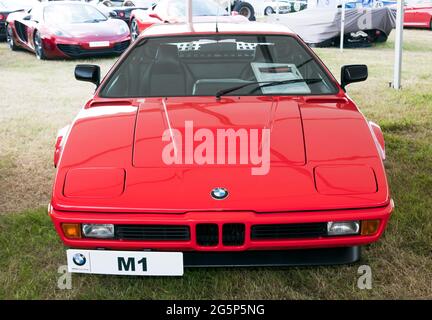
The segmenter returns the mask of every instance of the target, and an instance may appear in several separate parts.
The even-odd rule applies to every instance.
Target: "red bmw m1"
[[[383,135],[379,126],[365,118],[344,90],[349,83],[366,80],[368,73],[366,65],[344,65],[339,83],[315,54],[298,36],[283,26],[249,23],[207,23],[158,25],[147,29],[122,56],[102,81],[99,67],[94,65],[77,65],[75,72],[76,79],[94,83],[97,87],[95,94],[86,104],[71,125],[60,131],[55,148],[54,163],[57,169],[49,212],[58,233],[66,246],[70,272],[132,275],[182,275],[185,266],[248,266],[319,265],[353,263],[360,258],[360,246],[377,241],[382,235],[393,209],[384,167],[385,149]]]

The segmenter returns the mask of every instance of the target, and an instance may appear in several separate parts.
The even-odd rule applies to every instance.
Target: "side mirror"
[[[109,17],[112,18],[118,18],[118,14],[114,11],[110,11],[109,13]]]
[[[344,90],[347,85],[351,83],[359,82],[364,81],[368,78],[368,67],[365,65],[346,65],[341,68],[341,85]]]
[[[75,69],[75,78],[80,81],[84,81],[93,83],[98,87],[100,83],[100,67],[96,65],[82,64],[81,65],[77,65]]]

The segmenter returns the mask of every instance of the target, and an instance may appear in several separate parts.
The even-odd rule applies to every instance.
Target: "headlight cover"
[[[360,230],[360,221],[338,221],[334,222],[328,222],[327,225],[327,235],[332,236],[354,235],[355,235],[359,234]]]
[[[84,224],[82,225],[82,229],[83,235],[87,238],[94,238],[107,239],[114,238],[114,231],[115,229],[113,224]]]

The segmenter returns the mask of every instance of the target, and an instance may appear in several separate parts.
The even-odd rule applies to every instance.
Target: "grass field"
[[[4,42],[0,44],[0,299],[57,299],[62,298],[85,299],[173,299],[177,298],[196,299],[313,299],[432,298],[432,31],[407,30],[405,36],[403,90],[398,92],[388,87],[392,78],[393,56],[393,37],[387,43],[374,48],[346,50],[343,54],[336,49],[317,49],[318,53],[335,75],[339,75],[340,65],[354,63],[368,63],[371,75],[367,82],[351,85],[349,92],[367,117],[381,125],[386,138],[388,159],[386,165],[396,209],[382,240],[364,249],[362,262],[357,265],[313,268],[193,269],[187,269],[183,278],[138,278],[72,275],[72,290],[61,290],[57,288],[58,268],[65,263],[65,251],[52,226],[46,212],[54,171],[52,167],[53,145],[57,130],[70,122],[93,91],[92,85],[74,81],[73,72],[76,61],[39,61],[31,54],[24,52],[11,53]],[[373,287],[370,291],[357,288],[358,268],[361,263],[371,266],[373,277]],[[113,58],[90,61],[102,65],[104,72],[113,64]]]

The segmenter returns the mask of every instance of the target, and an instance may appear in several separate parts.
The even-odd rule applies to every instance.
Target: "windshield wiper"
[[[322,79],[292,79],[288,80],[278,81],[252,82],[248,83],[238,86],[221,90],[220,90],[216,93],[216,97],[218,100],[222,96],[230,93],[244,88],[253,85],[258,85],[257,87],[253,89],[250,93],[262,88],[280,85],[296,83],[303,83],[310,84],[315,83],[322,82]]]

